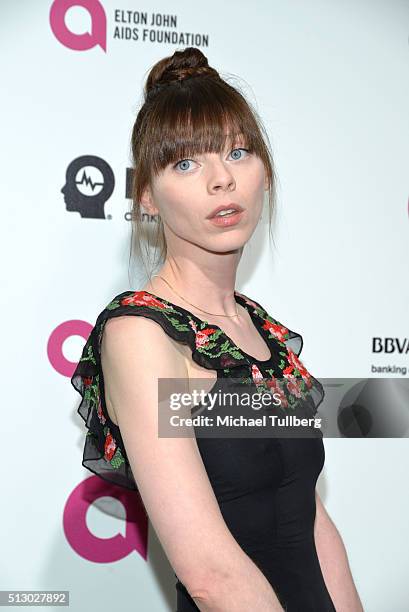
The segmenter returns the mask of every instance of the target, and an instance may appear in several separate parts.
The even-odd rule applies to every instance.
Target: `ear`
[[[265,173],[264,188],[264,189],[266,192],[269,188],[269,183],[267,173]]]
[[[151,215],[156,215],[160,212],[154,204],[151,191],[149,187],[149,186],[144,189],[140,202],[140,203],[146,211],[148,213]]]

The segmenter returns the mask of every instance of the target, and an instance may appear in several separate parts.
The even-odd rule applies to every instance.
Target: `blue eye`
[[[189,166],[187,165],[191,162],[194,162],[194,160],[188,159],[184,159],[177,162],[173,165],[173,168],[182,170],[182,172],[189,170]],[[248,154],[249,150],[244,148],[236,148],[232,150],[230,154],[234,154],[236,152],[240,151],[244,151]],[[240,154],[239,157],[234,157],[235,160],[239,160],[242,158],[242,154]]]
[[[248,153],[249,152],[248,149],[242,148],[236,148],[232,150],[231,153],[232,154],[237,151],[244,151]],[[236,161],[238,159],[241,159],[241,155],[239,158],[235,157]]]
[[[188,163],[194,160],[185,159],[183,160],[181,160],[175,164],[174,165],[173,167],[175,168],[180,167],[180,169],[185,170],[189,169],[186,165]],[[185,166],[184,168],[182,168],[181,164],[185,164]]]

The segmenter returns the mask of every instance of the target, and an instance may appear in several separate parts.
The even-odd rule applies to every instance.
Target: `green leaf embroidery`
[[[120,304],[119,300],[114,300],[110,302],[106,307],[107,310],[113,310],[119,307],[120,305]]]
[[[187,332],[191,329],[190,328],[187,324],[183,323],[180,322],[177,318],[173,317],[169,317],[165,312],[164,314],[167,320],[171,323],[173,327],[179,331],[183,332]]]
[[[125,459],[123,456],[119,447],[117,447],[117,448],[114,455],[110,461],[110,465],[111,464],[113,468],[118,469],[124,462],[125,464]]]
[[[95,365],[96,365],[96,362],[91,343],[88,340],[87,343],[84,348],[84,351],[86,348],[86,354],[82,356],[81,355],[80,362],[82,362],[89,361]]]

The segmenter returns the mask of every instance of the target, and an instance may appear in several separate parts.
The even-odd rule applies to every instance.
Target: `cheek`
[[[263,164],[260,162],[249,168],[247,173],[242,182],[242,191],[247,202],[256,215],[259,213],[263,205],[265,190],[265,172]]]
[[[252,184],[255,192],[258,194],[261,192],[264,192],[265,184],[265,169],[263,164],[260,159],[256,161],[259,162],[253,166],[252,171]]]
[[[190,213],[192,208],[191,203],[192,199],[186,194],[186,190],[180,184],[163,183],[155,192],[154,196],[155,202],[163,219],[176,219],[182,217]]]
[[[192,231],[197,232],[197,225],[200,221],[200,214],[204,212],[200,207],[200,202],[199,195],[195,195],[194,190],[187,189],[186,185],[178,184],[172,186],[168,186],[157,194],[157,203],[162,220],[172,229],[177,233],[184,234]]]

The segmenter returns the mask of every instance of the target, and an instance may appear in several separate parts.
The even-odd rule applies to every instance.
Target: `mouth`
[[[222,228],[226,228],[233,227],[240,223],[245,212],[244,210],[240,211],[236,210],[232,212],[222,215],[217,214],[209,219],[209,223],[217,227]]]
[[[221,218],[229,217],[234,215],[243,211],[243,209],[240,205],[233,203],[228,204],[219,206],[212,211],[206,218],[208,219]]]

